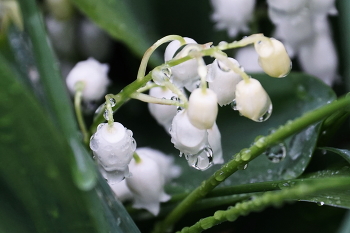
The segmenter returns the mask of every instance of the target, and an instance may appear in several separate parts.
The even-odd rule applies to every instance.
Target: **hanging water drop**
[[[103,116],[105,119],[106,120],[108,121],[109,120],[108,111],[109,110],[105,109]]]
[[[188,156],[188,161],[189,165],[198,170],[204,171],[213,165],[213,152],[211,148],[209,147],[207,147],[205,148],[197,154]]]
[[[273,108],[273,107],[271,103],[267,111],[259,118],[258,118],[257,122],[262,122],[267,120],[271,116]]]
[[[218,60],[217,61],[217,65],[220,70],[224,72],[228,72],[232,70],[223,63]]]
[[[286,148],[284,144],[285,143],[279,143],[278,145],[268,148],[265,152],[265,154],[270,161],[274,163],[278,163],[282,161],[286,156]]]
[[[167,77],[169,80],[172,74],[172,72],[170,68],[170,67],[166,67],[162,68],[162,71],[165,77]]]
[[[235,99],[230,103],[232,104],[230,104],[232,109],[236,111],[239,110],[237,108],[237,104]]]
[[[109,101],[111,105],[111,107],[114,107],[116,104],[116,100],[113,98],[109,98]]]
[[[322,202],[317,202],[318,207],[319,206],[322,206],[326,203]]]

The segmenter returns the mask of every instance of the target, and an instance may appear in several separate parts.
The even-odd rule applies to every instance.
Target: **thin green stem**
[[[161,43],[165,43],[165,41],[160,42],[156,42],[153,46],[155,46],[146,53],[138,72],[138,78],[133,82],[124,88],[121,92],[114,96],[117,103],[113,109],[114,112],[126,102],[130,99],[131,94],[144,87],[148,81],[152,80],[152,71],[144,77],[147,62],[151,54]],[[256,34],[246,37],[239,41],[235,41],[231,43],[223,44],[216,47],[212,47],[199,51],[204,56],[211,56],[220,49],[221,50],[225,50],[242,47],[260,40],[269,40],[261,34]],[[90,128],[90,132],[93,133],[95,132],[98,125],[104,121],[103,114],[103,108],[96,115],[93,123]],[[193,58],[190,54],[185,57],[177,59],[173,59],[165,63],[166,66],[172,67],[182,63]],[[182,92],[180,93],[177,88],[167,86],[169,89],[179,96],[179,98],[183,101],[185,106],[187,105],[187,98]],[[165,36],[164,38],[160,40],[165,40]],[[208,47],[206,44],[204,47]]]
[[[222,54],[222,52],[216,52],[211,56],[213,56],[217,59],[222,62],[233,71],[238,74],[247,82],[249,82],[250,78],[239,66],[229,60],[226,55]]]
[[[82,112],[81,106],[82,98],[82,94],[84,87],[84,83],[80,82],[78,82],[75,87],[76,87],[76,90],[74,98],[74,103],[75,111],[79,127],[83,136],[83,140],[85,144],[88,144],[89,142],[89,133],[86,127],[86,126]]]
[[[168,35],[170,36],[166,36],[159,40],[150,47],[145,53],[143,57],[138,71],[137,78],[138,79],[142,79],[145,75],[146,70],[149,59],[153,52],[161,45],[165,43],[174,40],[178,40],[182,46],[184,44],[187,42],[183,39],[183,37],[176,35]]]
[[[169,81],[168,81],[164,83],[165,88],[166,87],[179,97],[182,103],[184,108],[187,108],[188,102],[188,100],[184,93],[176,86],[172,83]]]
[[[134,151],[133,157],[136,163],[140,163],[142,160],[139,155],[135,152]]]
[[[272,192],[267,192],[260,196],[256,197],[252,200],[238,203],[233,207],[225,211],[221,210],[215,212],[213,216],[202,219],[192,226],[183,228],[183,229],[177,233],[194,233],[201,232],[225,221],[235,221],[238,217],[242,215],[246,215],[251,212],[255,211],[259,211],[269,206],[279,206],[285,202],[292,200],[297,200],[313,194],[327,190],[348,187],[350,183],[350,179],[348,177],[344,178],[327,178],[320,181],[310,181],[307,185],[306,183],[294,186],[280,191]]]
[[[177,101],[173,100],[166,99],[162,99],[151,96],[141,93],[132,93],[130,97],[134,99],[137,99],[144,102],[156,104],[171,105],[183,107],[184,105]]]
[[[212,190],[240,168],[239,167],[243,166],[257,157],[261,154],[268,148],[305,128],[310,125],[320,121],[329,115],[338,110],[350,105],[350,97],[344,97],[329,104],[309,112],[294,120],[289,122],[285,125],[280,127],[268,136],[262,137],[258,140],[248,149],[244,149],[235,155],[233,159],[224,165],[209,178],[205,181],[185,198],[165,219],[156,226],[154,232],[165,232],[173,226],[191,207],[194,203],[208,194]]]
[[[153,82],[148,82],[145,86],[138,89],[137,92],[141,93],[149,90],[154,87],[158,87],[160,86]]]
[[[106,95],[105,97],[106,101],[106,105],[105,110],[107,110],[108,122],[109,127],[112,127],[114,123],[113,112],[111,101],[111,99],[114,97],[109,96],[111,95]]]

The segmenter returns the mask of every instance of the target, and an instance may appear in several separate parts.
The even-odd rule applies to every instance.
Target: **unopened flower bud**
[[[192,92],[189,99],[188,106],[187,114],[189,119],[192,124],[199,129],[208,129],[212,127],[215,122],[218,113],[217,98],[215,92],[209,89],[202,90],[200,87]]]
[[[273,77],[279,78],[280,77],[284,77],[290,72],[291,66],[291,61],[283,44],[279,41],[275,39],[271,38],[272,39],[259,41],[255,43],[255,48],[259,56],[259,63],[265,73]]]
[[[121,124],[117,122],[113,122],[113,126],[109,126],[106,122],[99,125],[97,130],[95,134],[91,137],[90,142],[90,147],[94,154],[95,158],[99,165],[100,170],[102,174],[108,181],[108,183],[113,184],[119,182],[129,175],[128,165],[132,158],[134,152],[136,148],[136,143],[132,136],[132,132],[128,130]]]
[[[258,80],[251,78],[247,81],[243,80],[237,84],[236,89],[236,108],[242,115],[255,121],[260,122],[267,120],[271,114],[272,110],[272,106],[271,101],[268,95]]]
[[[95,101],[101,98],[106,92],[109,82],[107,74],[109,68],[107,64],[102,64],[92,58],[87,59],[89,60],[78,62],[70,72],[67,77],[66,82],[69,90],[73,95],[76,91],[76,85],[78,82],[82,82],[84,86],[82,96],[83,100],[88,101]]]

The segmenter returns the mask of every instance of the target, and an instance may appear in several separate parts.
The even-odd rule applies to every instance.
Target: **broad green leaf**
[[[312,195],[306,198],[302,198],[301,201],[314,202],[320,205],[327,205],[344,208],[350,209],[350,187],[346,187],[348,188],[336,189],[338,190],[325,191]],[[334,170],[328,170],[320,171],[314,174],[308,176],[305,180],[314,179],[320,179],[332,177],[334,178],[339,177],[345,177],[350,178],[350,167],[346,166],[340,169]],[[303,179],[300,181],[303,182]]]
[[[97,1],[93,0],[71,0],[78,8],[80,10],[115,39],[121,41],[127,45],[133,53],[140,57],[142,57],[144,53],[152,44],[156,42],[154,38],[156,36],[150,36],[150,34],[154,34],[154,28],[150,28],[145,22],[141,21],[141,18],[137,19],[133,13],[133,10],[127,0],[101,0]],[[150,63],[154,66],[158,65],[162,63],[162,59],[155,54],[155,55],[151,57]]]
[[[254,122],[244,117],[239,116],[238,112],[233,110],[228,106],[220,108],[217,121],[218,126],[221,132],[224,157],[226,162],[242,149],[250,146],[250,145],[258,135],[266,135],[270,132],[278,127],[308,111],[315,109],[332,101],[335,99],[335,94],[331,89],[316,78],[300,73],[292,73],[282,79],[277,79],[269,77],[265,75],[256,74],[252,76],[259,80],[270,96],[273,104],[273,112],[271,117],[267,121],[260,123]],[[238,171],[228,179],[222,185],[240,184],[256,182],[260,182],[295,178],[302,174],[309,162],[315,146],[318,136],[320,124],[316,124],[289,138],[284,142],[286,146],[286,155],[285,159],[278,163],[273,163],[264,155],[259,156],[257,159],[249,163],[246,170]],[[195,188],[206,178],[213,174],[220,165],[216,165],[204,172],[198,171],[188,166],[184,158],[179,158],[177,151],[170,142],[170,137],[163,134],[157,138],[158,133],[154,133],[150,138],[148,132],[155,132],[156,126],[141,120],[143,130],[137,130],[136,124],[132,124],[136,129],[134,134],[139,145],[159,148],[174,154],[177,163],[181,165],[183,173],[180,178],[168,186],[170,192],[178,193]],[[133,107],[134,111],[140,106],[135,103],[130,103],[130,105],[135,104]],[[130,121],[136,121],[131,118]]]
[[[317,148],[319,149],[332,152],[337,154],[344,158],[349,164],[350,162],[350,151],[345,149],[341,149],[328,147],[320,147],[322,148]]]
[[[1,133],[0,138],[0,183],[1,189],[0,216],[4,216],[0,222],[0,229],[4,229],[8,232],[139,232],[121,204],[116,200],[105,182],[100,176],[97,185],[88,191],[81,190],[74,181],[71,166],[74,159],[67,141],[58,130],[34,97],[20,82],[6,61],[0,55],[0,129]]]

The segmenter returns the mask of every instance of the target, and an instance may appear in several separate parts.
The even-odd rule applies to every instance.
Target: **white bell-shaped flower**
[[[331,36],[327,33],[323,33],[315,36],[314,40],[302,46],[300,51],[298,55],[299,62],[303,70],[307,73],[319,78],[323,81],[328,85],[332,85],[335,80],[337,76],[337,72],[338,60],[335,48]]]
[[[214,9],[211,19],[216,23],[215,27],[219,30],[227,29],[228,34],[230,37],[234,37],[240,32],[247,32],[248,30],[247,24],[252,17],[256,1],[254,0],[211,0],[212,5]]]
[[[217,115],[218,111],[217,98],[215,92],[209,89],[204,89],[198,88],[191,93],[188,104],[187,114],[189,119],[192,124],[199,129],[208,129],[212,127],[215,122]]]
[[[294,1],[286,0],[267,0],[268,5],[273,8],[277,10],[288,14],[297,12],[304,8],[307,3],[310,0],[292,0]]]
[[[178,112],[174,118],[172,122],[172,127],[170,132],[171,136],[171,141],[178,150],[186,155],[196,154],[202,150],[207,146],[208,140],[208,136],[206,130],[199,129],[191,124],[186,110],[181,110],[183,111]]]
[[[259,41],[255,43],[255,48],[259,56],[259,63],[265,73],[266,73],[272,77],[284,77],[290,72],[291,68],[291,61],[283,44],[279,41],[275,39],[271,38],[272,39]]]
[[[147,156],[157,162],[158,165],[160,169],[161,173],[165,183],[170,181],[171,180],[180,176],[181,172],[181,167],[174,164],[174,158],[173,156],[169,156],[158,150],[147,147],[136,148],[136,152],[140,157]]]
[[[211,66],[211,71],[210,75],[214,77],[210,80],[214,80],[211,82],[209,82],[209,89],[215,92],[217,96],[218,102],[220,106],[226,105],[232,102],[235,98],[235,89],[238,82],[242,80],[241,76],[228,68],[221,62],[216,59]],[[232,62],[239,66],[239,64],[235,59],[231,58],[228,59],[232,61]],[[255,51],[254,52],[256,55]]]
[[[164,192],[164,177],[161,170],[159,166],[155,160],[145,155],[139,154],[141,160],[137,162],[134,160],[131,161],[130,166],[130,170],[133,175],[130,178],[126,179],[127,186],[133,194],[133,207],[138,209],[141,208],[146,209],[154,215],[158,215],[160,207],[160,202],[167,202],[171,197]]]
[[[208,134],[208,141],[213,153],[213,163],[216,164],[221,164],[224,162],[223,155],[221,140],[221,134],[218,127],[216,123],[215,123],[212,128],[207,130]]]
[[[119,182],[129,175],[128,165],[132,158],[134,152],[136,148],[136,143],[132,136],[132,132],[124,127],[123,125],[117,122],[113,122],[113,126],[109,126],[106,122],[99,125],[95,134],[91,137],[90,142],[90,147],[93,152],[96,160],[99,165],[100,170],[102,174],[109,184],[113,184]]]
[[[126,180],[122,180],[121,182],[111,185],[110,186],[112,190],[116,195],[118,199],[122,202],[128,201],[133,199],[133,195],[128,187],[127,188]]]
[[[99,27],[93,22],[86,18],[80,21],[78,37],[78,41],[77,45],[82,56],[90,57],[89,56],[96,58],[98,60],[106,60],[113,51],[111,47],[113,46],[113,42],[106,32]]]
[[[107,74],[109,69],[108,64],[102,64],[92,58],[90,58],[85,61],[78,62],[70,72],[67,77],[66,81],[69,91],[73,94],[75,93],[76,89],[75,85],[79,82],[84,82],[84,87],[82,95],[83,100],[88,101],[95,101],[103,97],[106,92],[109,82]]]
[[[241,48],[237,49],[235,56],[235,58],[239,64],[243,67],[244,67],[244,71],[250,73],[259,73],[263,72],[263,70],[259,64],[258,61],[258,55],[255,50],[254,46],[248,46]]]
[[[190,85],[196,79],[198,75],[197,70],[198,64],[197,66],[197,62],[195,59],[191,59],[187,61],[173,67],[171,67],[171,72],[172,74],[171,79],[173,83],[179,87],[183,87],[187,85]],[[174,58],[180,58],[184,56],[187,56],[187,54],[184,54],[180,56],[176,56],[176,52],[180,49],[181,45],[179,41],[175,40],[171,42],[170,42],[167,47],[165,51],[164,58],[165,62],[166,62]],[[189,45],[197,44],[198,43],[194,40],[190,38],[184,37],[185,41]]]
[[[338,13],[336,8],[335,5],[335,0],[321,0],[323,1],[315,0],[309,0],[309,7],[310,11],[313,15],[320,16],[332,15],[336,15]]]
[[[166,105],[148,103],[148,107],[151,114],[156,120],[159,124],[163,126],[167,132],[168,132],[171,126],[172,119],[173,119],[177,112],[177,107],[173,105]],[[158,98],[163,98],[170,99],[177,96],[167,88],[165,87],[154,87],[149,90],[149,95]]]
[[[311,39],[315,35],[314,21],[307,8],[303,8],[299,11],[295,13],[291,14],[279,11],[274,8],[269,7],[269,16],[271,20],[276,26],[274,34],[275,37],[283,41],[287,48],[290,55],[293,56],[299,51],[300,45]]]
[[[74,18],[69,19],[65,20],[59,20],[51,16],[46,16],[45,21],[47,30],[54,49],[57,54],[60,58],[66,58],[64,59],[70,58],[77,53],[76,48],[75,42],[76,38],[75,36],[76,26],[75,28],[76,23],[76,19]]]
[[[236,97],[235,101],[236,105],[236,110],[238,110],[242,115],[255,121],[260,122],[267,120],[271,114],[272,110],[272,104],[270,99],[268,95],[258,80],[251,78],[247,81],[243,80],[237,84],[236,89]]]

